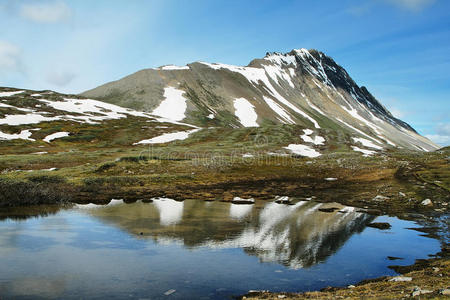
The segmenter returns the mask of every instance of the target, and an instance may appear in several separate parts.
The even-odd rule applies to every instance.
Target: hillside
[[[263,59],[255,59],[246,67],[198,62],[179,67],[170,65],[154,69],[145,69],[121,79],[82,93],[81,95],[130,108],[137,109],[178,121],[182,121],[202,127],[252,127],[281,124],[296,124],[308,129],[349,133],[356,139],[366,139],[365,145],[372,143],[381,148],[396,147],[422,151],[430,151],[439,148],[436,144],[421,136],[409,125],[393,116],[365,87],[359,87],[344,69],[324,53],[314,50],[299,49],[284,54],[278,53],[268,53]]]

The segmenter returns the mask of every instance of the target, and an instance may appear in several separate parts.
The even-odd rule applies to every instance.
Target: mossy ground
[[[29,185],[36,188],[25,189],[38,191],[41,186],[55,193],[62,193],[64,199],[76,202],[107,202],[112,197],[135,199],[159,196],[165,196],[177,199],[199,199],[229,201],[235,196],[271,199],[276,195],[285,195],[301,197],[315,197],[319,201],[335,201],[363,208],[375,209],[385,213],[413,212],[419,210],[446,210],[449,199],[449,185],[448,150],[430,153],[422,153],[394,150],[388,150],[374,157],[365,157],[330,139],[321,151],[323,155],[317,158],[308,158],[290,155],[271,155],[270,153],[283,151],[283,147],[294,139],[299,139],[297,133],[302,129],[295,126],[269,126],[260,128],[240,129],[215,128],[198,132],[186,140],[159,145],[147,146],[130,145],[129,141],[121,143],[120,139],[124,136],[135,139],[161,134],[161,132],[151,132],[139,133],[141,128],[127,127],[123,120],[114,120],[94,135],[102,137],[102,143],[95,140],[89,142],[71,137],[55,140],[50,143],[21,141],[2,142],[0,151],[4,153],[0,158],[0,180],[4,187],[15,182]],[[17,193],[16,197],[2,198],[1,204],[13,206],[26,204],[29,199],[31,204],[39,203],[39,196]],[[432,199],[434,205],[426,208],[419,203],[426,198]],[[387,196],[389,200],[374,202],[373,198],[378,195]],[[327,182],[326,178],[338,178]],[[252,157],[242,156],[249,153]]]

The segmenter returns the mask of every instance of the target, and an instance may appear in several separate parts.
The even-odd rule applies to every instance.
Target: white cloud
[[[436,130],[438,134],[440,134],[450,136],[450,123],[441,123],[437,126]]]
[[[445,146],[450,146],[450,123],[441,123],[437,125],[436,130],[436,134],[434,134],[426,135],[427,138],[440,145]]]
[[[450,146],[450,136],[448,135],[441,135],[435,134],[433,135],[425,135],[425,137],[429,139],[435,143],[440,145],[443,146]]]
[[[21,71],[22,67],[21,58],[21,49],[18,47],[10,43],[4,41],[0,41],[0,71],[8,72],[12,72]]]
[[[40,2],[26,3],[21,6],[20,11],[21,16],[29,20],[40,23],[55,23],[62,22],[66,21],[70,19],[72,15],[72,11],[64,2],[60,1],[53,1],[49,2]]]
[[[51,71],[47,76],[47,82],[55,85],[59,87],[62,87],[67,85],[72,82],[72,81],[76,76],[73,72],[67,71]]]
[[[385,2],[393,4],[401,8],[411,11],[420,11],[426,7],[434,3],[436,1],[434,0],[384,0]]]

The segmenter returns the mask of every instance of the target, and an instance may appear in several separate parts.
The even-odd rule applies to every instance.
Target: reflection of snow
[[[90,209],[101,208],[109,206],[113,206],[117,205],[122,204],[124,203],[122,199],[112,199],[107,205],[99,204],[95,204],[91,203],[87,204],[77,204],[76,203],[75,208],[82,209]],[[50,170],[52,169],[47,169]]]
[[[253,204],[231,204],[230,209],[230,216],[231,218],[239,220],[244,218],[251,212],[253,208]]]
[[[363,214],[355,212],[353,207],[343,207],[341,212],[331,213],[319,213],[317,209],[325,205],[317,203],[309,207],[304,206],[312,203],[304,200],[292,205],[287,205],[275,203],[268,203],[260,213],[257,226],[248,226],[238,235],[234,238],[220,242],[210,241],[201,245],[213,248],[245,248],[254,253],[264,262],[281,262],[294,269],[301,268],[319,262],[323,254],[323,250],[327,248],[331,236],[341,232],[352,232],[358,222],[365,218]],[[239,210],[244,205],[236,205]]]
[[[184,204],[183,202],[176,201],[172,199],[166,198],[155,198],[153,203],[157,208],[160,214],[160,223],[162,226],[175,225],[182,220]]]

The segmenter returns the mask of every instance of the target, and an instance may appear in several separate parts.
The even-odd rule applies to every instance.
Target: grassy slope
[[[186,140],[163,145],[147,146],[133,146],[130,142],[159,134],[139,131],[142,124],[128,123],[123,119],[110,121],[103,127],[96,127],[95,136],[103,138],[99,142],[95,138],[90,141],[71,137],[56,140],[51,143],[22,141],[2,142],[0,149],[5,154],[0,157],[1,181],[10,184],[15,181],[51,190],[53,185],[55,196],[62,194],[66,200],[81,202],[107,202],[112,197],[120,196],[131,199],[166,195],[177,199],[194,198],[229,201],[235,196],[244,196],[268,199],[278,194],[306,197],[315,196],[325,201],[338,201],[362,207],[367,206],[385,211],[395,211],[399,205],[410,210],[421,208],[419,204],[423,199],[433,197],[435,208],[447,210],[441,203],[448,201],[448,182],[449,172],[446,166],[446,153],[428,153],[404,152],[389,150],[380,156],[366,158],[348,148],[346,143],[336,143],[332,133],[328,133],[326,146],[319,146],[318,150],[325,154],[318,158],[271,156],[267,152],[275,152],[292,142],[302,142],[298,135],[302,127],[282,125],[239,129],[216,128],[198,132]],[[19,193],[16,197],[0,198],[3,205],[15,205],[46,202],[45,195],[29,195],[25,197]],[[371,203],[371,199],[378,194],[389,196],[391,200],[384,203]],[[254,158],[242,158],[243,153],[252,153]],[[325,181],[326,177],[336,177],[339,181]],[[30,154],[37,151],[49,153],[44,155]],[[398,191],[405,192],[405,197],[398,197]],[[42,171],[50,168],[59,168],[55,171]],[[73,128],[61,127],[72,132]],[[16,170],[35,170],[25,172]]]

